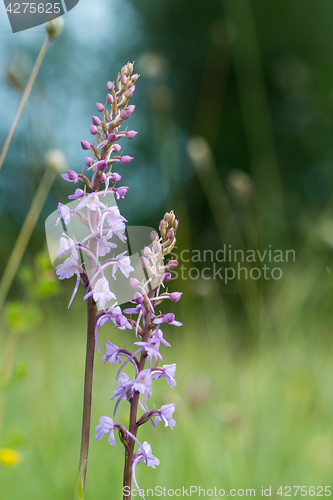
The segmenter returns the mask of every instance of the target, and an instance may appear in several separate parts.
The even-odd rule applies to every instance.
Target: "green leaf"
[[[85,461],[81,467],[79,471],[79,473],[75,489],[74,494],[74,500],[84,500],[83,482],[85,470],[86,469],[87,461]]]

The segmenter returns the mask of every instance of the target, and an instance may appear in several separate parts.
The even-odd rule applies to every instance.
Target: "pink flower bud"
[[[167,233],[167,238],[173,240],[175,235],[174,236],[174,232],[171,228]]]
[[[133,160],[133,157],[125,155],[120,158],[120,162],[124,165],[128,164],[129,162]]]
[[[131,113],[135,110],[135,105],[130,105],[125,109],[129,110],[130,114]]]
[[[124,120],[128,119],[131,113],[129,109],[127,108],[125,108],[125,109],[121,111],[120,116],[120,118]]]
[[[119,144],[115,144],[113,145],[113,149],[115,152],[119,152],[121,150],[121,146]]]
[[[81,146],[83,150],[87,150],[91,149],[91,146],[89,142],[84,140],[81,141]]]
[[[115,143],[113,142],[117,141],[117,135],[114,133],[112,133],[107,136],[107,140],[112,143]]]
[[[98,103],[97,101],[96,105],[97,111],[102,112],[105,110],[105,106],[101,103]]]
[[[133,297],[134,301],[135,302],[139,304],[143,303],[144,299],[144,297],[138,292],[136,292]]]
[[[176,230],[178,227],[179,221],[176,219],[175,218],[172,224],[173,228]]]
[[[155,241],[153,245],[154,246],[154,250],[158,253],[162,250],[162,247],[159,241]]]
[[[104,161],[100,161],[95,165],[98,170],[103,172],[104,171],[105,171],[107,167],[107,163]]]
[[[126,137],[129,139],[131,139],[135,137],[135,136],[139,133],[133,130],[130,131],[127,131],[126,133]]]
[[[170,297],[171,301],[176,302],[178,302],[180,299],[182,295],[182,292],[172,292],[170,295]]]
[[[114,90],[115,88],[114,83],[110,81],[108,81],[106,85],[107,86],[107,90],[110,91]]]
[[[154,240],[158,239],[158,234],[157,232],[153,230],[152,232],[151,230],[150,237],[151,241],[156,241]]]
[[[171,273],[165,273],[162,278],[163,282],[166,282],[170,281],[172,276],[171,277]]]
[[[85,157],[85,162],[88,167],[90,167],[92,165],[92,161],[91,157]]]
[[[139,75],[137,74],[135,74],[131,76],[131,79],[134,83],[139,77]]]
[[[170,260],[167,264],[168,268],[172,270],[173,269],[175,269],[178,265],[178,261],[176,260]]]
[[[92,116],[92,121],[95,126],[100,126],[102,122],[101,121],[98,117],[94,116]]]
[[[127,83],[127,77],[124,75],[123,75],[120,81],[123,85]]]
[[[90,132],[92,135],[96,135],[98,132],[98,130],[96,126],[94,125],[90,125]]]
[[[113,173],[111,173],[111,175],[109,177],[112,183],[113,182],[117,182],[121,179],[121,175],[115,172]]]
[[[131,287],[136,288],[136,287],[140,287],[141,286],[139,282],[136,278],[130,278],[130,283]]]
[[[144,255],[147,257],[151,255],[152,253],[150,248],[146,246],[144,249]]]
[[[133,87],[132,87],[125,92],[124,94],[127,99],[131,99],[133,95],[135,88],[134,84]]]
[[[113,96],[111,94],[107,94],[107,101],[109,104],[113,104],[114,100]]]

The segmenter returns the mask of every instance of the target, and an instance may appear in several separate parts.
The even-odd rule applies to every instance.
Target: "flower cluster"
[[[117,361],[120,365],[117,375],[117,386],[111,399],[116,401],[113,416],[115,418],[118,406],[123,401],[127,401],[130,405],[130,417],[129,430],[121,433],[126,438],[121,440],[125,447],[125,460],[124,487],[129,487],[131,476],[137,489],[141,495],[136,479],[135,472],[136,465],[142,461],[148,466],[154,467],[159,464],[159,460],[152,455],[150,445],[146,442],[140,444],[136,438],[138,429],[143,424],[149,421],[154,425],[161,421],[172,429],[176,423],[172,416],[176,408],[174,403],[167,404],[158,409],[148,407],[148,401],[152,395],[152,382],[163,377],[172,389],[176,384],[175,377],[176,364],[166,365],[158,363],[163,361],[160,349],[162,345],[170,347],[170,343],[164,339],[161,328],[164,323],[176,326],[183,326],[180,322],[176,321],[173,313],[162,314],[156,307],[166,300],[177,302],[182,294],[178,292],[169,293],[164,284],[170,280],[170,270],[177,266],[177,261],[171,260],[167,264],[163,264],[164,257],[171,252],[176,242],[175,232],[179,224],[173,213],[166,213],[160,224],[160,238],[154,230],[151,234],[152,247],[145,247],[141,263],[147,270],[148,280],[140,282],[135,278],[131,278],[131,286],[136,290],[133,297],[133,307],[123,310],[122,314],[113,308],[102,313],[99,318],[97,327],[108,321],[113,321],[118,328],[133,328],[135,336],[138,340],[134,341],[132,352],[126,349],[122,349],[109,341],[105,343],[106,353],[103,357],[104,363],[110,362],[113,366]],[[96,430],[96,439],[101,439],[103,435],[108,435],[110,445],[115,445],[113,431],[120,428],[120,424],[115,424],[111,418],[102,416]],[[126,374],[123,370],[130,362],[132,366],[132,377]],[[139,451],[134,453],[134,443],[138,443]],[[142,412],[141,417],[137,415],[139,406]]]
[[[156,308],[166,300],[177,302],[182,295],[179,291],[169,293],[166,284],[171,278],[170,271],[179,264],[174,260],[164,263],[164,259],[175,247],[178,222],[173,212],[166,213],[159,226],[159,235],[155,230],[150,234],[151,245],[144,248],[144,254],[140,259],[142,277],[145,273],[146,278],[140,281],[132,274],[130,281],[133,291],[133,306],[122,311],[115,295],[110,289],[110,278],[116,279],[118,269],[127,279],[134,271],[130,258],[125,252],[110,255],[118,246],[112,239],[115,235],[122,243],[126,243],[125,228],[126,221],[115,204],[109,207],[106,196],[112,194],[116,199],[123,198],[128,190],[127,186],[116,186],[122,177],[113,170],[115,163],[127,164],[134,158],[122,154],[119,140],[123,137],[133,139],[138,132],[120,129],[136,107],[129,104],[138,75],[133,73],[133,64],[129,63],[122,68],[115,84],[108,81],[106,103],[97,103],[96,108],[100,116],[93,116],[90,130],[92,141],[81,140],[82,149],[90,152],[80,173],[70,170],[61,176],[68,182],[83,183],[68,199],[73,200],[70,205],[58,204],[59,216],[55,225],[61,223],[64,229],[57,254],[58,258],[64,260],[55,268],[60,280],[76,276],[76,282],[69,306],[74,298],[81,279],[86,289],[84,300],[88,299],[87,350],[80,469],[79,479],[83,492],[88,451],[91,405],[93,358],[95,344],[99,353],[98,336],[99,327],[112,322],[115,328],[131,330],[135,333],[133,349],[120,348],[108,340],[105,344],[106,353],[103,357],[104,363],[121,364],[117,376],[117,386],[111,399],[115,400],[114,419],[119,404],[126,400],[130,405],[130,419],[128,431],[123,425],[114,423],[110,417],[102,416],[96,429],[96,440],[107,434],[110,445],[116,446],[114,430],[117,430],[125,451],[124,485],[130,488],[132,479],[136,487],[135,467],[142,461],[154,468],[160,463],[152,454],[150,445],[146,442],[140,443],[136,437],[139,426],[149,421],[154,425],[161,421],[172,429],[176,425],[173,416],[176,407],[173,403],[165,405],[159,409],[149,408],[148,401],[152,395],[152,382],[164,378],[172,389],[176,384],[175,378],[176,364],[162,364],[161,346],[171,347],[163,335],[164,324],[183,326],[171,312],[163,314]],[[85,230],[84,237],[69,233],[69,226],[74,216]],[[130,366],[134,370],[131,377],[124,372],[124,368]],[[138,444],[138,451],[134,452],[134,445]],[[90,179],[87,173],[90,169],[92,174]],[[138,416],[139,407],[143,413]]]
[[[70,278],[76,274],[77,280],[69,305],[70,306],[78,288],[81,277],[87,289],[85,299],[92,295],[94,300],[101,308],[105,308],[107,302],[117,299],[110,290],[108,281],[105,276],[106,269],[112,267],[112,277],[116,279],[115,274],[118,268],[127,278],[133,269],[130,263],[130,259],[124,252],[116,256],[100,262],[98,258],[107,256],[117,245],[110,241],[115,234],[122,242],[126,242],[125,229],[126,219],[120,215],[119,209],[115,206],[109,207],[105,200],[106,194],[113,194],[117,199],[123,198],[128,190],[127,186],[116,187],[122,177],[112,169],[117,161],[124,165],[128,164],[133,158],[126,155],[122,155],[119,141],[123,136],[130,140],[138,134],[133,130],[120,130],[123,124],[135,109],[135,105],[128,105],[135,89],[135,83],[139,75],[133,74],[133,64],[128,63],[122,70],[117,79],[117,91],[114,83],[109,81],[107,85],[108,93],[104,104],[100,103],[96,104],[97,111],[103,116],[93,116],[90,130],[92,141],[81,140],[81,146],[86,151],[90,151],[90,156],[85,157],[85,166],[80,174],[72,170],[62,175],[64,179],[75,184],[83,182],[83,189],[77,188],[74,194],[69,196],[69,200],[77,200],[75,208],[71,209],[68,205],[58,204],[59,217],[55,224],[61,222],[66,230],[60,239],[60,247],[57,253],[58,257],[68,256],[64,262],[57,266],[56,272],[60,279]],[[75,238],[68,235],[68,227],[72,217],[77,217],[80,222],[87,227],[88,233],[86,237],[79,242]],[[84,168],[93,172],[90,180],[85,174]],[[82,261],[86,259],[85,263],[78,264],[80,255]]]

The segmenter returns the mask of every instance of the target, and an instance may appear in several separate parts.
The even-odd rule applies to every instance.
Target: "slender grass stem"
[[[50,189],[55,178],[55,174],[49,167],[45,172],[45,173],[35,195],[30,208],[15,244],[1,280],[0,283],[0,311],[4,304],[6,297],[21,261],[42,209]]]
[[[37,75],[47,50],[49,44],[50,38],[48,35],[42,46],[25,89],[18,109],[10,130],[7,137],[4,145],[0,155],[0,171],[3,163],[12,140],[18,124],[26,104],[35,81]]]

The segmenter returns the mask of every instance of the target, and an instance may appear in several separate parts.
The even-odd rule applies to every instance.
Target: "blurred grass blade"
[[[39,70],[47,50],[49,43],[50,38],[47,36],[42,46],[31,74],[29,80],[25,89],[17,112],[7,137],[0,156],[0,171],[3,163],[12,140],[24,109],[30,94]]]
[[[231,22],[227,23],[231,48],[233,65],[235,70],[248,151],[255,184],[262,237],[262,246],[265,247],[269,244],[281,245],[281,241],[285,238],[287,224],[278,162],[274,139],[269,107],[255,21],[249,0],[222,0],[223,9]],[[237,35],[233,40],[235,27]]]
[[[48,168],[47,168],[33,200],[30,208],[15,244],[15,245],[0,282],[0,310],[2,309],[9,290],[29,241],[38,219],[49,191],[55,178],[55,172]]]

